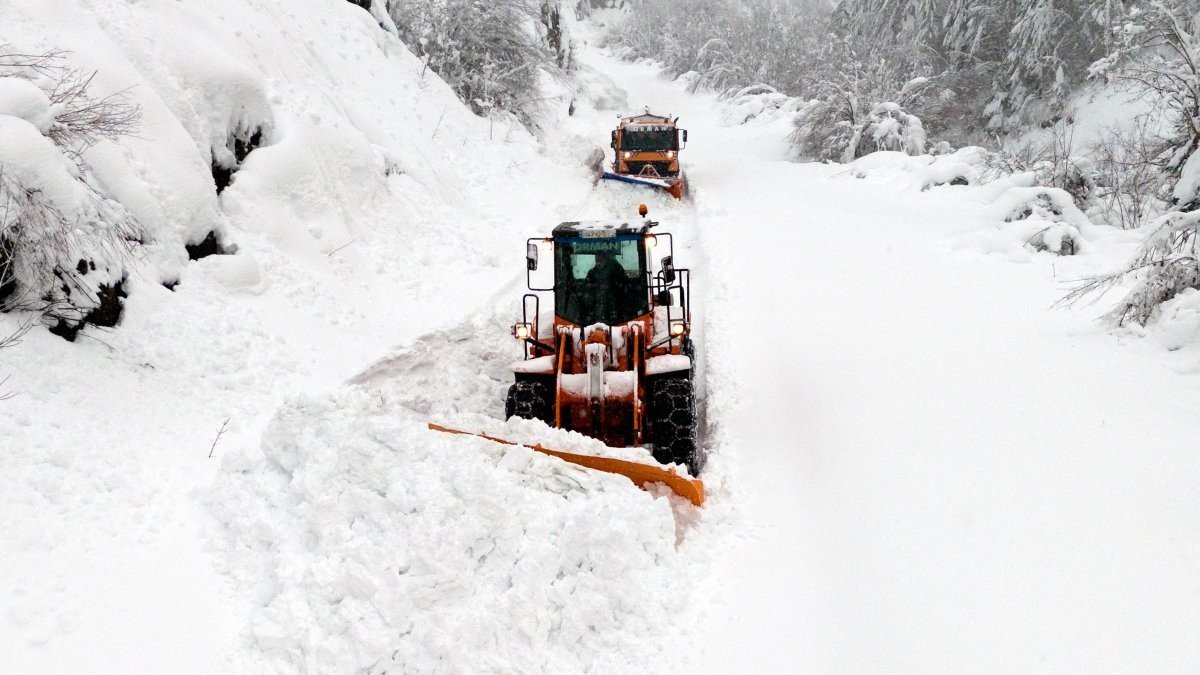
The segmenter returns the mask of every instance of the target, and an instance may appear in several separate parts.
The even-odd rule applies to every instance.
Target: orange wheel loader
[[[657,222],[563,222],[546,238],[530,239],[527,244],[527,285],[532,292],[523,297],[523,319],[513,327],[513,335],[524,344],[525,359],[514,368],[515,381],[508,391],[505,417],[537,418],[552,426],[577,431],[616,447],[650,444],[657,462],[684,464],[693,476],[698,476],[706,457],[698,441],[694,367],[695,346],[691,336],[690,270],[674,267],[672,235],[656,231]],[[553,268],[553,285],[539,288],[533,279],[545,251]],[[553,321],[542,322],[540,291],[552,293]]]

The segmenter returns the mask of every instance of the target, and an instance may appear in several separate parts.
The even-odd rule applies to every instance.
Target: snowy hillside
[[[129,263],[123,316],[116,327],[86,326],[72,343],[36,324],[16,346],[0,348],[0,429],[0,672],[596,672],[1190,672],[1200,668],[1198,435],[1200,315],[1194,291],[1166,302],[1172,321],[1112,334],[1095,321],[1129,286],[1117,284],[1093,306],[1053,307],[1076,280],[1116,269],[1133,255],[1143,234],[1094,224],[1064,190],[1040,186],[1034,173],[995,174],[975,147],[936,157],[877,151],[848,164],[794,163],[787,144],[795,102],[765,89],[723,99],[664,77],[657,63],[622,61],[601,47],[598,27],[571,21],[577,68],[571,83],[545,81],[549,98],[536,136],[506,114],[479,117],[370,13],[344,0],[6,1],[0,26],[0,54],[69,50],[64,59],[94,76],[95,97],[121,92],[142,109],[138,131],[85,152],[88,185],[136,219],[145,240]],[[509,334],[525,290],[525,240],[567,219],[632,217],[641,201],[674,237],[676,264],[693,270],[708,500],[704,506],[519,448],[429,431],[430,420],[580,453],[648,457],[533,421],[500,419],[519,346]],[[632,186],[595,181],[585,163],[621,114],[647,107],[677,115],[692,139],[682,154],[692,194],[682,202]],[[0,128],[41,141],[37,115],[54,109],[12,83],[0,86]],[[0,338],[33,315],[0,313]],[[29,158],[4,145],[0,157]]]
[[[124,317],[116,330],[86,329],[73,345],[38,328],[4,354],[0,374],[16,397],[4,403],[2,566],[11,582],[3,587],[3,641],[9,664],[24,672],[69,669],[85,662],[98,670],[153,670],[165,662],[207,673],[218,667],[249,613],[214,569],[208,542],[212,519],[195,490],[207,488],[224,458],[257,448],[262,430],[285,398],[307,389],[323,391],[356,373],[398,343],[449,322],[490,298],[514,273],[506,252],[522,250],[524,237],[557,220],[559,203],[580,198],[591,187],[581,164],[539,154],[537,141],[515,123],[478,118],[365,12],[347,2],[237,2],[217,3],[6,3],[0,40],[22,54],[64,48],[71,63],[96,74],[93,86],[99,96],[123,90],[143,109],[140,130],[118,144],[103,142],[85,156],[95,183],[137,217],[148,235],[130,279]],[[218,195],[210,164],[256,133],[263,144],[244,158],[230,185]],[[184,244],[199,244],[211,233],[231,254],[190,261]],[[3,327],[13,329],[23,317],[6,314]],[[156,627],[153,637],[133,626]],[[531,197],[528,185],[545,186]]]

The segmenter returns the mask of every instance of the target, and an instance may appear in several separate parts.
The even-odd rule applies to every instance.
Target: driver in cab
[[[629,275],[612,252],[602,251],[597,253],[594,266],[588,271],[585,282],[593,288],[595,304],[606,321],[612,321],[615,316],[626,303],[629,290]]]
[[[586,281],[606,287],[611,292],[615,294],[623,291],[625,285],[628,280],[628,276],[622,265],[617,261],[615,255],[611,252],[599,252],[596,256],[594,266],[587,272]]]

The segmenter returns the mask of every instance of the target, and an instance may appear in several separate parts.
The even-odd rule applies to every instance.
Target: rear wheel
[[[506,400],[505,413],[505,419],[516,417],[527,419],[537,419],[549,424],[553,424],[553,396],[548,385],[542,382],[524,380],[517,382],[510,386]]]
[[[649,409],[655,459],[662,463],[683,463],[693,476],[698,476],[704,464],[705,456],[697,441],[697,419],[694,386],[690,379],[673,378],[651,382]]]

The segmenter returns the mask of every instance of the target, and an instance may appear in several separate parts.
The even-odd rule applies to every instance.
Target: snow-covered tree
[[[1104,54],[1110,21],[1123,10],[1120,3],[1107,0],[1034,0],[1017,4],[1019,8],[1013,18],[1004,70],[1005,77],[989,109],[991,127],[1002,129],[1014,119],[1018,122],[1052,120],[1061,116],[1071,94],[1085,78],[1087,65]]]
[[[563,34],[560,2],[525,0],[391,0],[390,15],[402,40],[478,114],[505,111],[515,114],[528,124],[538,99],[540,72],[556,70],[569,64],[569,38]]]
[[[739,90],[749,85],[763,84],[790,95],[806,95],[821,72],[815,63],[828,37],[828,8],[819,0],[639,0],[633,4],[631,16],[607,36],[608,42],[630,56],[653,58],[662,62],[672,74],[696,73],[693,85],[722,91]]]
[[[923,95],[929,83],[928,78],[910,78],[911,64],[901,56],[889,59],[874,48],[866,48],[867,56],[860,55],[862,49],[849,37],[832,42],[823,53],[823,60],[830,65],[821,70],[825,75],[812,86],[815,102],[797,112],[794,130],[790,139],[800,157],[824,161],[848,161],[877,150],[894,150],[918,154],[925,152],[926,135],[922,121],[908,107]]]

